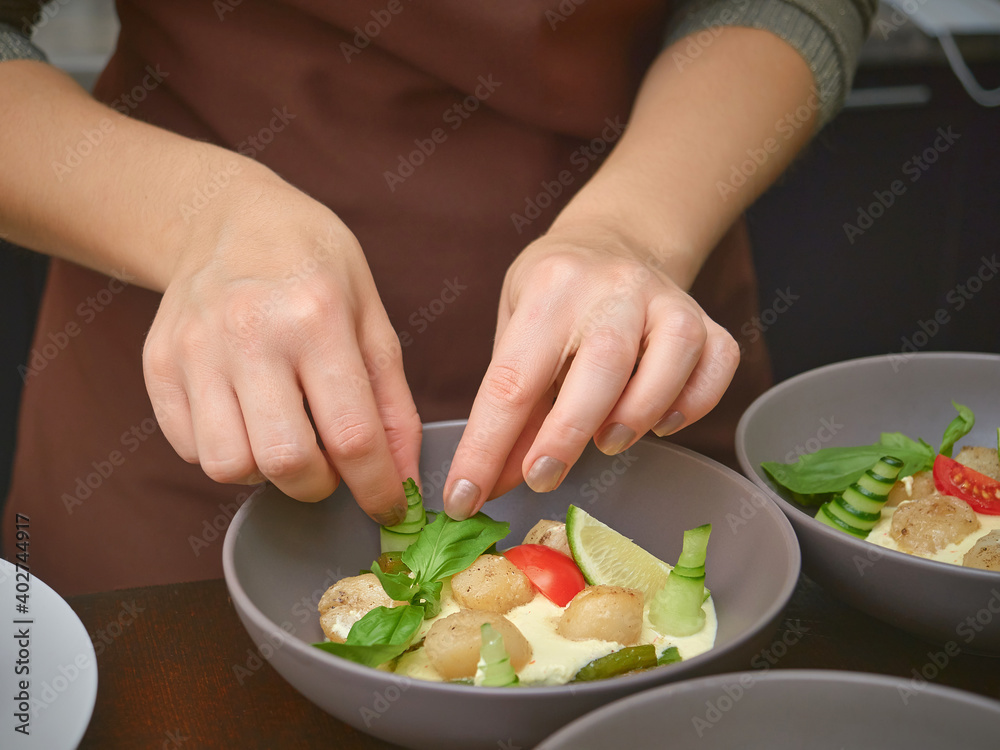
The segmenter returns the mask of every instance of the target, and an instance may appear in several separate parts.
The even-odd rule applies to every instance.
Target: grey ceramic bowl
[[[996,734],[1000,721],[1000,703],[962,691],[926,684],[917,690],[906,679],[841,671],[801,670],[778,670],[713,676],[664,686],[623,699],[578,719],[538,746],[536,750],[606,750],[613,747],[640,750],[765,750],[792,748],[799,750],[938,750],[945,748],[996,748]]]
[[[937,643],[980,653],[1000,655],[1000,573],[956,566],[885,549],[830,528],[812,519],[813,509],[805,509],[784,496],[759,466],[763,461],[794,461],[797,451],[812,452],[822,447],[872,444],[882,431],[899,431],[914,439],[923,438],[937,448],[945,427],[955,415],[951,400],[969,406],[977,416],[974,430],[956,445],[996,445],[996,430],[1000,423],[1000,355],[966,353],[926,353],[863,358],[818,368],[778,384],[756,400],[744,414],[737,429],[736,450],[742,469],[757,485],[771,493],[794,526],[801,545],[805,572],[844,601],[878,618]]]
[[[613,700],[659,684],[691,676],[746,668],[751,657],[767,644],[799,575],[799,551],[792,528],[775,506],[744,477],[700,455],[651,439],[644,439],[615,459],[589,448],[558,490],[539,496],[522,487],[486,506],[490,516],[511,522],[511,543],[516,543],[539,518],[562,518],[569,503],[580,505],[665,560],[679,555],[683,530],[708,522],[715,524],[707,564],[707,585],[713,590],[720,624],[714,650],[669,668],[580,685],[515,689],[484,688],[407,680],[344,660],[308,645],[323,638],[315,607],[321,593],[337,579],[370,566],[379,549],[377,527],[361,512],[345,488],[319,504],[301,504],[270,488],[256,492],[237,513],[227,533],[223,552],[225,576],[234,606],[262,655],[293,686],[322,709],[363,731],[406,747],[433,750],[496,750],[498,746],[530,747],[576,717]],[[427,507],[441,509],[441,488],[465,422],[443,422],[425,426],[421,473]]]

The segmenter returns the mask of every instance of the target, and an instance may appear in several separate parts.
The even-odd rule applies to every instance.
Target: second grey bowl
[[[938,644],[983,654],[1000,655],[1000,572],[981,570],[930,560],[877,546],[821,524],[811,516],[816,510],[800,507],[775,485],[760,466],[763,461],[794,462],[798,452],[813,452],[821,447],[862,445],[877,442],[880,432],[901,432],[914,439],[922,438],[937,448],[946,426],[956,414],[952,400],[971,408],[977,417],[974,430],[956,445],[995,446],[1000,425],[1000,355],[969,353],[924,353],[863,358],[829,365],[802,374],[778,384],[757,399],[744,414],[737,428],[736,449],[741,468],[757,485],[770,494],[789,518],[800,540],[805,572],[830,592],[868,614]]]

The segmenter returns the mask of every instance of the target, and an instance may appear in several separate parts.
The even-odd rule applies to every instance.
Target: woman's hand
[[[503,493],[524,479],[536,493],[555,490],[593,436],[598,448],[611,456],[625,450],[649,430],[664,437],[701,418],[718,402],[732,378],[740,359],[735,340],[667,275],[670,259],[657,250],[642,248],[619,232],[603,226],[562,227],[540,238],[522,252],[508,271],[502,291],[493,359],[479,391],[447,482],[446,511],[458,519],[476,512],[488,498]]]
[[[268,479],[287,494],[304,501],[317,501],[331,494],[342,476],[362,508],[381,524],[400,521],[406,508],[401,479],[417,475],[421,425],[403,373],[400,344],[381,304],[362,250],[354,236],[332,212],[263,169],[246,169],[202,216],[197,241],[180,253],[143,350],[145,379],[154,410],[165,436],[184,460],[200,464],[207,475],[218,482],[253,483]]]

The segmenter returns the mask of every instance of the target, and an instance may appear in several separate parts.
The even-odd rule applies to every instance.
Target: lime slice
[[[660,560],[626,537],[590,515],[579,507],[570,504],[567,515],[566,530],[572,555],[589,584],[615,585],[636,589],[643,592],[646,600],[650,600],[664,585],[672,566]]]

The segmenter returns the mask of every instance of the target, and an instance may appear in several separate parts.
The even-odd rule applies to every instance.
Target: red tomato
[[[1000,482],[988,476],[967,467],[950,458],[939,454],[934,461],[933,472],[936,487],[941,492],[966,501],[976,512],[991,515],[1000,515]]]
[[[573,559],[563,553],[546,546],[537,544],[522,544],[503,552],[504,556],[524,573],[538,590],[554,603],[561,607],[566,606],[576,594],[583,590],[587,584],[583,575]]]

